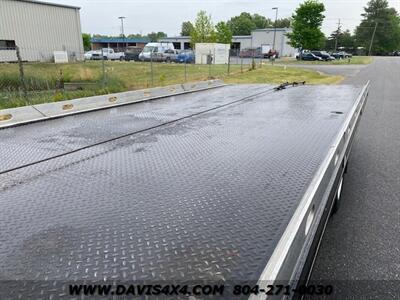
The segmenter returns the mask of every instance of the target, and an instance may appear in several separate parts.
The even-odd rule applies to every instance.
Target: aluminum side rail
[[[312,181],[273,253],[266,267],[260,277],[259,285],[264,288],[268,285],[289,285],[293,287],[307,283],[309,278],[309,269],[303,270],[304,267],[312,269],[315,257],[318,251],[319,245],[333,206],[335,201],[340,201],[341,191],[343,180],[343,175],[347,167],[348,162],[355,133],[361,118],[362,112],[366,104],[369,90],[369,81],[363,88],[346,119],[335,140],[327,156]],[[252,296],[251,299],[264,299],[268,296],[259,294],[259,296]],[[307,259],[312,261],[310,266],[306,265]]]

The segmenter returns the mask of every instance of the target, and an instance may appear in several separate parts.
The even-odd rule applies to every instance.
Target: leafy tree
[[[265,17],[258,14],[252,14],[254,15],[250,16],[252,20],[255,25],[256,29],[262,29],[270,27],[273,27],[273,22]]]
[[[190,34],[192,47],[193,46],[197,43],[201,43],[214,42],[216,41],[216,33],[210,15],[207,15],[206,11],[200,11],[197,15],[197,17],[195,21],[194,27]]]
[[[162,38],[167,37],[167,34],[163,32],[152,32],[147,35],[148,39],[149,38],[151,42],[155,42]]]
[[[271,21],[271,19],[265,17],[258,14],[251,14],[246,12],[242,12],[239,16],[232,17],[227,23],[231,30],[234,35],[250,35],[252,30],[259,29],[270,28],[274,27],[275,21]],[[283,18],[276,21],[276,27],[281,28],[286,27],[290,27],[291,22],[291,18]]]
[[[324,4],[316,0],[307,0],[301,4],[296,10],[292,17],[292,26],[293,30],[292,33],[288,33],[289,43],[292,47],[303,49],[317,49],[323,46],[325,37],[320,28],[324,19],[323,13],[325,10]]]
[[[232,17],[227,23],[227,24],[230,28],[234,36],[235,35],[250,35],[252,30],[257,29],[257,26],[254,21],[250,13],[243,12],[238,16]]]
[[[93,34],[93,36],[91,37],[96,38],[110,38],[113,37],[109,35],[97,34]]]
[[[342,49],[342,48],[349,52],[353,52],[355,47],[355,36],[353,36],[349,30],[344,31],[344,32],[340,30],[335,30],[326,41],[325,48],[327,50],[335,50],[336,40],[337,37],[337,49]]]
[[[324,49],[328,51],[336,50],[338,49],[335,49],[338,44],[336,44],[336,40],[339,39],[340,34],[342,34],[340,27],[338,29],[334,30],[328,38],[325,38],[325,44]]]
[[[276,27],[279,28],[290,28],[291,26],[292,19],[290,18],[281,18],[283,19],[278,19],[276,22]]]
[[[219,22],[216,26],[216,40],[218,43],[227,44],[231,44],[232,40],[232,33],[228,25],[224,22]]]
[[[137,33],[135,34],[131,34],[127,35],[127,38],[145,38],[146,36],[141,35],[143,34]]]
[[[85,51],[89,51],[91,48],[91,35],[86,33],[83,33],[82,36],[83,42],[83,46]]]
[[[357,42],[357,46],[363,46],[368,52],[374,31],[376,27],[376,30],[371,50],[372,54],[383,55],[399,49],[400,43],[400,20],[395,8],[389,8],[388,1],[384,0],[370,0],[364,10],[366,11],[362,15],[363,19],[360,24],[356,29],[355,33]]]
[[[356,43],[355,36],[351,34],[350,30],[347,30],[343,32],[338,36],[338,47],[340,48],[344,47],[343,48],[350,50],[350,49],[354,49],[356,46],[355,41]]]
[[[192,23],[189,21],[185,22],[183,22],[181,28],[181,35],[184,36],[190,36],[192,31],[194,27]]]

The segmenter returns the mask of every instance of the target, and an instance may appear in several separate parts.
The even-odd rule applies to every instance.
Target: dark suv
[[[301,53],[303,54],[296,59],[307,61],[322,61],[323,59],[321,57],[317,56],[314,54],[310,52],[304,52],[306,53]]]
[[[143,49],[139,47],[127,47],[126,51],[125,52],[125,60],[128,61],[139,61],[139,55]]]
[[[335,57],[331,56],[330,54],[325,51],[312,51],[311,53],[321,58],[322,58],[322,60],[326,61],[330,61],[335,60]]]
[[[352,58],[352,54],[348,53],[344,51],[340,51],[342,52],[336,52],[331,55],[337,59],[341,59]]]

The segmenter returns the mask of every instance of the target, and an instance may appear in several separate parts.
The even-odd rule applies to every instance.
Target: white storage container
[[[228,64],[229,60],[229,56],[230,46],[229,44],[209,43],[196,43],[195,48],[195,53],[196,61],[195,59],[196,64],[208,64],[208,57],[210,54],[212,58],[211,63],[214,64]]]

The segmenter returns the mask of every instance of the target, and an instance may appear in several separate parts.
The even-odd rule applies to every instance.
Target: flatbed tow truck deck
[[[11,298],[36,298],[45,295],[55,298],[70,298],[64,285],[68,282],[90,281],[153,282],[175,283],[187,281],[269,283],[280,281],[291,283],[305,278],[304,270],[309,269],[336,195],[340,195],[341,181],[347,162],[356,127],[368,94],[368,86],[297,86],[278,91],[267,85],[227,85],[212,89],[7,128],[0,129],[0,278],[3,282],[0,295]]]

